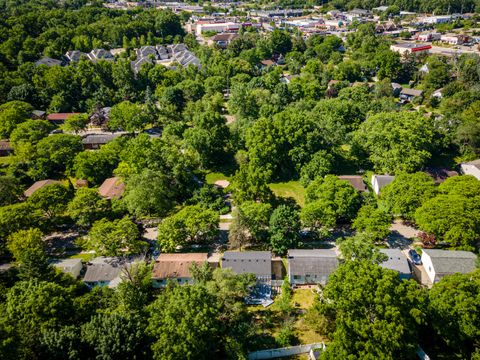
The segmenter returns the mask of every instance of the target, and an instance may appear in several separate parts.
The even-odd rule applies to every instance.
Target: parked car
[[[413,249],[412,249],[408,251],[409,257],[413,264],[418,265],[422,265],[422,263],[420,255]]]

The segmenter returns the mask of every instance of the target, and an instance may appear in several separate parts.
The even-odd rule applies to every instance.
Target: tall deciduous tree
[[[372,162],[376,170],[384,173],[409,172],[419,170],[430,159],[432,150],[435,143],[435,130],[432,120],[414,112],[403,112],[394,113],[379,113],[370,117],[363,123],[355,134],[355,141],[361,145],[368,155],[368,160]]]
[[[462,358],[470,358],[476,350],[477,354],[480,348],[480,328],[479,319],[477,312],[480,307],[480,269],[468,274],[456,274],[449,276],[443,277],[438,283],[434,284],[432,288],[429,292],[429,318],[433,328],[437,335],[454,351],[456,355]]]
[[[324,359],[353,358],[372,359],[376,358],[391,359],[408,359],[414,357],[418,346],[418,337],[419,325],[425,320],[424,307],[425,295],[420,287],[413,280],[405,281],[401,280],[395,271],[384,269],[367,261],[351,261],[341,266],[330,276],[329,281],[324,290],[321,302],[316,306],[319,312],[328,316],[335,325],[333,332],[329,334],[332,340],[323,355]]]
[[[218,346],[219,314],[215,296],[211,295],[203,286],[180,286],[165,290],[150,306],[150,317],[147,331],[154,341],[152,347],[154,359],[175,359],[179,357],[187,359],[205,359],[214,358]]]
[[[269,227],[271,247],[274,252],[280,255],[284,255],[288,249],[293,249],[297,247],[300,239],[299,233],[300,229],[299,213],[294,209],[285,205],[279,205],[273,212],[270,218],[270,225]]]
[[[368,236],[374,241],[379,240],[383,240],[390,232],[391,221],[392,219],[390,215],[372,205],[364,205],[358,212],[357,216],[352,223],[352,227],[356,230],[364,233]]]
[[[96,189],[86,188],[81,188],[76,191],[74,198],[68,205],[68,214],[79,226],[88,227],[92,225],[97,220],[106,217],[111,209],[108,201],[101,197]]]
[[[0,138],[8,138],[17,125],[29,119],[31,115],[33,108],[30,104],[20,101],[12,101],[0,105]]]
[[[111,256],[118,256],[126,254],[138,254],[144,247],[145,243],[139,240],[139,231],[136,225],[128,218],[125,218],[117,220],[111,221],[104,219],[95,222],[90,231],[85,245],[90,249],[94,250],[98,255]]]
[[[385,207],[388,212],[394,215],[400,215],[407,219],[411,220],[412,219],[417,208],[421,206],[426,201],[432,198],[436,194],[435,184],[432,178],[424,172],[418,172],[413,174],[400,174],[396,176],[393,182],[388,185],[382,190],[380,203]]]
[[[158,239],[159,245],[163,251],[170,252],[174,251],[177,246],[184,246],[194,244],[209,244],[216,240],[219,234],[218,224],[219,220],[218,213],[208,209],[205,209],[199,206],[187,206],[175,214],[164,219],[158,228]]]

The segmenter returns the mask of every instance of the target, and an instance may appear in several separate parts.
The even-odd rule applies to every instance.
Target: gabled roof
[[[480,159],[477,159],[469,162],[463,163],[467,165],[472,165],[480,169]]]
[[[352,175],[342,175],[337,177],[341,180],[343,180],[348,181],[356,190],[361,191],[366,191],[367,189],[362,176]]]
[[[474,253],[466,251],[440,250],[438,249],[423,249],[423,254],[428,255],[431,259],[436,275],[444,275],[458,273],[467,273],[476,269],[476,265],[477,257]]]
[[[393,181],[395,177],[390,175],[373,175],[371,180],[372,184],[375,182],[377,182],[379,189],[381,189],[392,182]]]
[[[207,253],[180,253],[178,254],[160,254],[154,266],[152,274],[152,279],[182,278],[192,278],[189,270],[192,264],[195,263],[199,265],[207,261],[208,255]]]
[[[114,133],[110,133],[112,134],[89,134],[84,137],[83,136],[82,142],[84,145],[97,144],[101,144],[99,145],[105,144],[117,138],[118,137],[122,136],[122,134]]]
[[[123,194],[125,190],[125,185],[123,181],[118,177],[113,177],[105,180],[99,188],[98,191],[100,195],[108,199],[116,199],[120,198]]]
[[[417,97],[422,96],[423,92],[422,90],[413,89],[403,88],[400,93],[403,95],[412,96]]]
[[[123,269],[127,266],[127,262],[123,259],[117,258],[97,257],[87,264],[87,269],[83,281],[92,283],[99,282],[108,282],[113,280],[119,277]]]
[[[63,121],[72,116],[80,114],[81,113],[54,113],[47,115],[47,120],[52,121]]]
[[[35,62],[35,66],[44,65],[51,67],[54,66],[60,66],[62,65],[62,61],[55,59],[47,57],[45,57]]]
[[[380,249],[380,252],[388,256],[388,259],[381,263],[380,266],[387,269],[394,270],[402,274],[408,274],[411,272],[408,263],[407,259],[403,252],[399,249]]]
[[[48,179],[47,180],[43,180],[35,182],[35,183],[26,190],[25,189],[24,195],[27,197],[29,197],[38,190],[47,186],[55,184],[61,184],[61,182],[59,181]]]
[[[243,252],[231,251],[224,252],[222,259],[222,268],[231,268],[236,274],[252,273],[258,276],[271,276],[271,251],[247,251]]]
[[[303,276],[307,275],[328,276],[337,268],[339,262],[335,250],[329,249],[301,250],[292,249],[288,251],[288,256],[287,256],[290,275],[298,275]]]

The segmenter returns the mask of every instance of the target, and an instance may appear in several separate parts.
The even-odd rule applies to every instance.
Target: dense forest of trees
[[[394,216],[412,223],[433,243],[447,248],[477,251],[480,234],[480,182],[472,176],[453,176],[439,186],[423,171],[429,168],[455,168],[459,163],[480,157],[480,56],[468,54],[450,58],[433,55],[402,57],[388,48],[392,40],[377,35],[373,24],[361,24],[343,40],[336,36],[312,35],[306,40],[299,34],[278,29],[263,34],[246,28],[225,50],[200,45],[181,27],[187,16],[152,9],[121,11],[105,9],[98,2],[0,1],[0,138],[8,140],[14,153],[0,160],[0,256],[14,267],[0,273],[0,359],[170,359],[245,358],[248,351],[262,347],[262,330],[243,302],[255,281],[252,277],[207,267],[193,268],[195,285],[177,286],[170,284],[162,291],[151,288],[151,265],[140,262],[123,275],[124,281],[115,289],[89,287],[53,269],[48,260],[59,255],[44,236],[54,233],[76,232],[76,246],[99,255],[123,257],[151,253],[151,245],[142,239],[142,219],[159,221],[156,250],[168,252],[218,246],[219,214],[229,213],[232,202],[235,206],[228,241],[229,247],[268,249],[281,256],[310,240],[327,240],[334,230],[343,227],[354,229],[356,234],[338,242],[343,254],[342,263],[305,317],[311,327],[329,341],[324,358],[412,359],[419,343],[445,358],[478,359],[480,271],[447,277],[427,290],[412,281],[401,281],[395,272],[378,267],[381,257],[375,245],[383,245]],[[138,46],[184,42],[199,58],[202,66],[168,68],[162,65],[146,64],[135,74],[130,63]],[[34,65],[43,56],[59,58],[68,50],[88,51],[98,48],[126,48],[114,61],[93,62],[86,59],[64,66]],[[397,176],[379,197],[359,191],[335,175],[358,174],[370,176],[373,172]],[[408,10],[450,12],[474,9],[471,1],[387,3]],[[107,131],[123,130],[122,135],[96,150],[85,150],[80,134],[90,124]],[[276,196],[270,183],[296,180],[305,191],[304,202]],[[124,197],[108,200],[98,194],[98,185],[115,175],[126,185]],[[34,109],[54,112],[79,112],[58,129],[46,120],[32,120],[31,114]],[[424,90],[424,95],[408,104],[399,104],[391,82]],[[35,180],[58,180],[27,198],[22,194]],[[278,303],[286,319],[293,312],[287,284]],[[232,181],[226,190],[211,185],[206,175],[220,173]],[[338,7],[373,7],[384,3],[331,2]],[[272,343],[279,346],[291,344],[288,326]],[[263,66],[260,60],[281,58],[285,63],[278,66]],[[88,187],[76,187],[76,180],[87,180]],[[430,95],[442,87],[442,100]],[[108,118],[101,110],[111,106]],[[429,73],[418,71],[426,64]]]

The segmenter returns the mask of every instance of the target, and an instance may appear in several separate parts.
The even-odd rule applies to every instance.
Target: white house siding
[[[434,283],[436,274],[435,271],[432,261],[429,255],[424,252],[423,252],[421,257],[423,266],[431,282]]]
[[[471,175],[480,180],[480,170],[477,166],[469,164],[462,164],[461,166],[462,172],[466,175]]]

